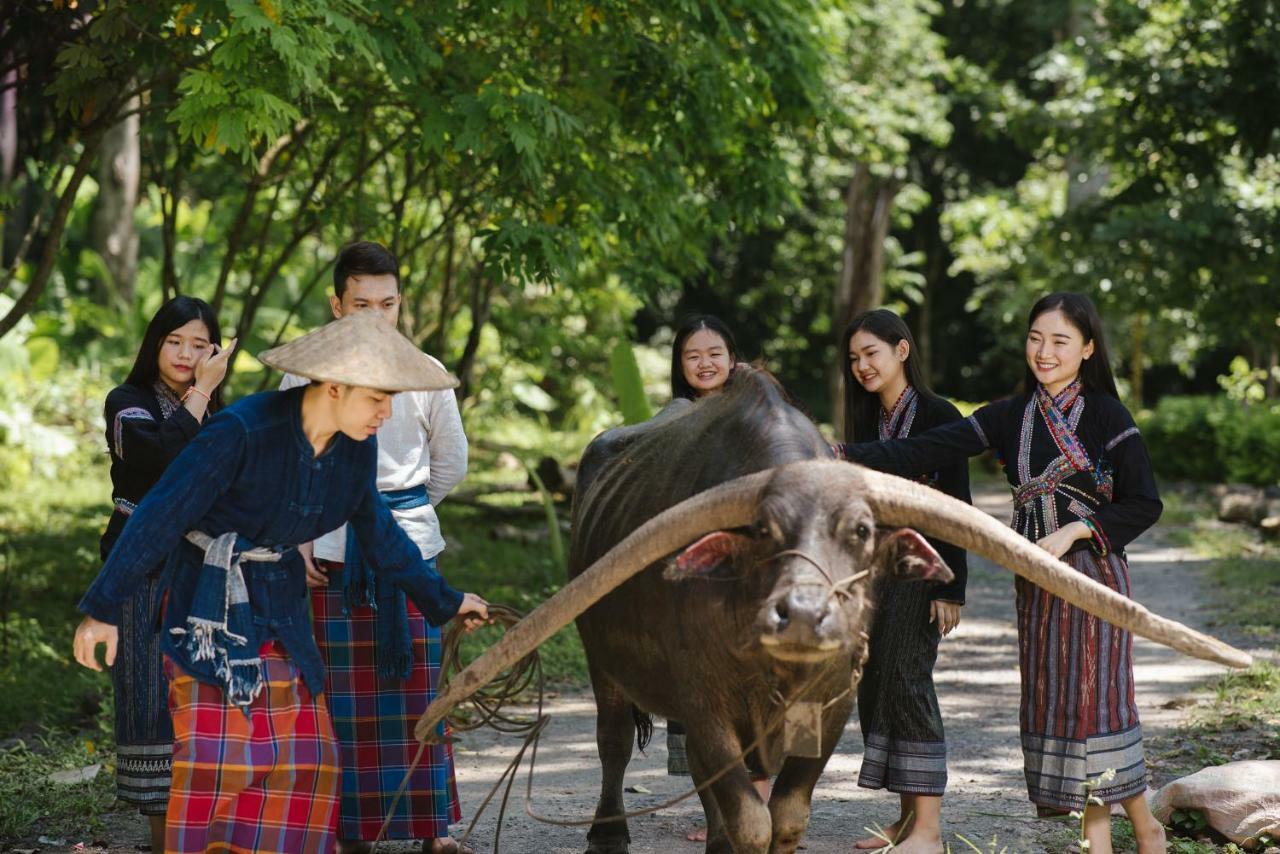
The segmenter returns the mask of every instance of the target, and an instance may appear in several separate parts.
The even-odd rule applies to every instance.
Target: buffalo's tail
[[[638,750],[643,754],[652,739],[653,731],[653,722],[652,717],[633,704],[632,709],[633,720],[636,732],[636,742]]]

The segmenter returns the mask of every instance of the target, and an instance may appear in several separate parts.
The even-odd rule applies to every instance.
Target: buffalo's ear
[[[754,541],[747,535],[727,531],[716,531],[706,535],[684,549],[676,558],[674,569],[668,571],[668,578],[689,578],[707,574],[721,564],[732,560],[740,553],[752,545]]]
[[[899,528],[891,531],[879,533],[875,557],[895,577],[906,579],[919,579],[943,582],[950,582],[955,576],[938,553],[921,534],[911,528]]]

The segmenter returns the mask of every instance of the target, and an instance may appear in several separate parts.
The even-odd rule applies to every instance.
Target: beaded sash
[[[1062,489],[1072,494],[1067,508],[1082,520],[1091,515],[1099,504],[1098,495],[1105,501],[1110,500],[1113,488],[1110,472],[1092,462],[1076,434],[1085,406],[1085,400],[1081,398],[1082,383],[1077,380],[1054,397],[1039,385],[1028,402],[1024,413],[1018,453],[1018,477],[1020,485],[1013,490],[1015,509],[1014,526],[1024,535],[1036,539],[1057,529],[1059,525],[1053,494]],[[1033,428],[1037,417],[1042,418],[1060,454],[1035,477],[1030,472]],[[1063,482],[1077,472],[1091,474],[1097,491],[1096,496]],[[1035,513],[1038,498],[1039,513]]]
[[[900,395],[892,410],[887,412],[882,409],[879,424],[879,439],[883,441],[896,438],[904,438],[908,436],[917,412],[919,397],[916,391],[912,386],[908,385]]]

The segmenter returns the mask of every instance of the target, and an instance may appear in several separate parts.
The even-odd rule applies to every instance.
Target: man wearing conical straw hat
[[[425,854],[464,854],[472,849],[450,838],[449,825],[461,819],[451,745],[444,741],[422,748],[412,731],[437,690],[442,659],[441,635],[396,587],[369,577],[367,565],[349,526],[299,548],[307,565],[316,640],[327,671],[325,693],[340,750],[342,778],[338,823],[339,854],[367,852],[385,824],[384,840],[420,839]],[[468,446],[453,390],[408,391],[397,396],[391,416],[379,429],[377,485],[397,522],[433,566],[445,546],[435,508],[466,474]],[[330,306],[335,318],[368,311],[395,327],[401,303],[399,263],[393,253],[380,244],[363,240],[344,247],[335,263]],[[286,373],[281,389],[307,384],[307,379]],[[406,787],[399,788],[412,766]]]
[[[395,521],[376,486],[377,428],[390,416],[396,391],[452,388],[453,378],[385,322],[357,313],[259,356],[263,364],[313,380],[309,386],[249,396],[217,414],[184,450],[138,506],[113,551],[78,606],[86,616],[74,635],[76,660],[96,671],[96,646],[106,644],[106,664],[114,663],[120,606],[159,563],[168,595],[162,632],[175,734],[172,786],[167,817],[166,851],[330,852],[333,847],[339,787],[338,749],[322,692],[325,676],[308,613],[304,563],[296,546],[349,522],[374,573],[398,586],[433,625],[458,616],[473,628],[487,618],[487,605],[479,596],[454,590],[435,572]]]

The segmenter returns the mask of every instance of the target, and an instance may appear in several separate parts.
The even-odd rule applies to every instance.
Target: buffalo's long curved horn
[[[1056,596],[1112,624],[1191,656],[1237,668],[1249,667],[1253,660],[1247,653],[1168,618],[1150,613],[1144,606],[1078,572],[980,510],[928,487],[897,477],[862,468],[854,469],[863,481],[861,492],[879,522],[897,526],[908,526],[991,559]],[[840,463],[818,463],[830,467],[835,477]]]
[[[770,470],[744,476],[693,496],[650,519],[510,629],[504,636],[452,679],[447,686],[426,709],[415,728],[415,738],[427,742],[440,721],[457,705],[526,655],[608,593],[652,563],[712,531],[746,525],[753,520],[760,493],[774,472]]]
[[[694,496],[652,518],[508,631],[502,639],[456,676],[428,707],[415,728],[415,737],[425,742],[451,709],[640,570],[710,531],[741,526],[751,522],[762,490],[774,475],[782,470],[818,480],[827,489],[865,500],[881,524],[912,527],[991,559],[1068,602],[1119,627],[1192,656],[1243,669],[1253,664],[1250,655],[1175,621],[1151,614],[1145,607],[1074,570],[978,509],[920,484],[844,462],[806,461],[742,477]]]

